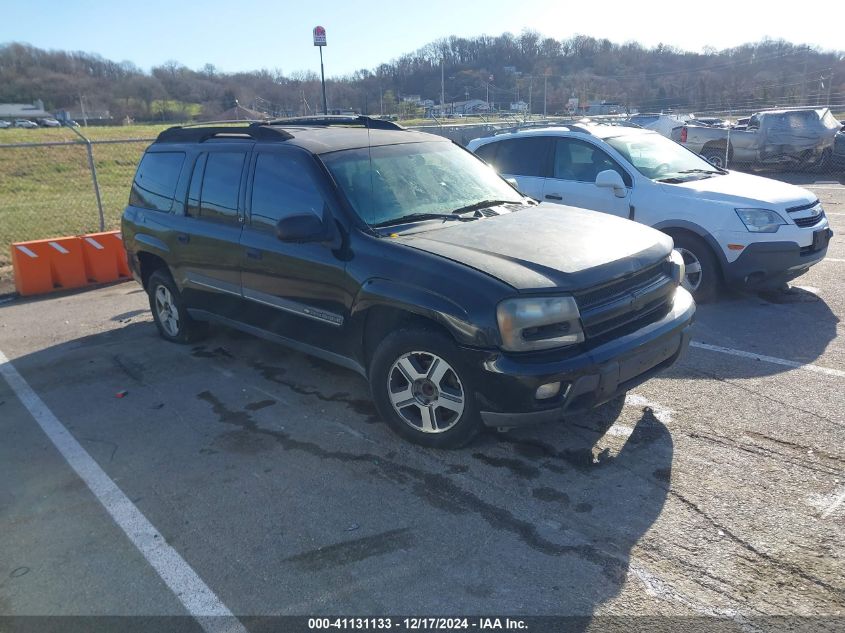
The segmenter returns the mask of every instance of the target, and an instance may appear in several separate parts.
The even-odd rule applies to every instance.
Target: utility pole
[[[443,116],[445,107],[445,58],[441,58],[441,116]]]
[[[529,118],[533,111],[532,104],[533,80],[533,76],[529,76],[529,94],[528,109],[528,113]]]
[[[547,116],[547,83],[548,75],[544,75],[544,95],[543,108],[543,112],[544,120]]]
[[[834,71],[832,68],[831,71],[830,76],[828,81],[827,104],[829,108],[831,104],[832,84],[833,86]]]
[[[804,65],[802,87],[802,99],[800,105],[807,105],[807,75],[808,65],[809,45],[804,50]]]
[[[83,123],[84,127],[87,127],[87,117],[83,101],[83,96],[81,95],[80,94],[79,99],[81,114],[83,119]]]

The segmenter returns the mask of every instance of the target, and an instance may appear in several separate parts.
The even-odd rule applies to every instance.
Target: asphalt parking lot
[[[839,630],[845,618],[845,281],[845,187],[832,183],[816,187],[836,234],[827,257],[783,295],[729,294],[716,304],[700,306],[691,351],[672,370],[644,384],[620,403],[562,423],[485,436],[461,451],[432,451],[406,444],[378,421],[363,379],[348,371],[222,328],[197,346],[167,345],[156,333],[143,292],[132,282],[64,296],[0,303],[0,351],[7,359],[0,387],[0,615],[183,615],[196,612],[239,616],[425,614],[722,616],[749,630],[768,630],[763,616],[829,616],[813,630]]]

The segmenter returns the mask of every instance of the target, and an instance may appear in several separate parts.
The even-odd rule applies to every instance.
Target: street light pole
[[[323,101],[323,105],[324,115],[328,115],[327,102],[326,89],[324,71],[322,51],[322,45],[319,48],[320,53],[321,73],[322,93]]]
[[[316,26],[313,30],[313,45],[319,47],[320,53],[321,79],[323,104],[323,109],[324,115],[328,115],[326,91],[323,60],[322,48],[327,45],[326,31],[324,27],[320,26]]]

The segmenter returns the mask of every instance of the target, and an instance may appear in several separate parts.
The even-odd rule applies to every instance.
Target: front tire
[[[147,288],[150,305],[154,320],[160,335],[168,341],[184,344],[191,343],[203,337],[207,331],[207,323],[195,321],[188,314],[181,295],[169,272],[162,268],[153,272],[148,281]]]
[[[459,448],[469,443],[483,427],[481,422],[469,373],[459,351],[452,340],[444,334],[424,328],[401,329],[387,336],[375,351],[370,366],[369,377],[372,396],[380,415],[397,434],[414,443],[433,448]]]
[[[717,260],[709,246],[700,238],[693,235],[682,234],[673,236],[675,247],[684,258],[686,273],[681,285],[692,294],[695,300],[700,303],[710,302],[716,299],[721,285],[721,278]]]

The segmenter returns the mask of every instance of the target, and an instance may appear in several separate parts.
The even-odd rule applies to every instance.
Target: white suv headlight
[[[497,319],[503,343],[503,349],[510,351],[533,351],[576,344],[585,340],[577,304],[573,297],[526,297],[509,299],[501,302],[497,308]]]
[[[761,208],[737,208],[736,212],[748,231],[762,233],[773,233],[777,231],[781,225],[786,225],[787,223],[779,214],[772,210]]]

